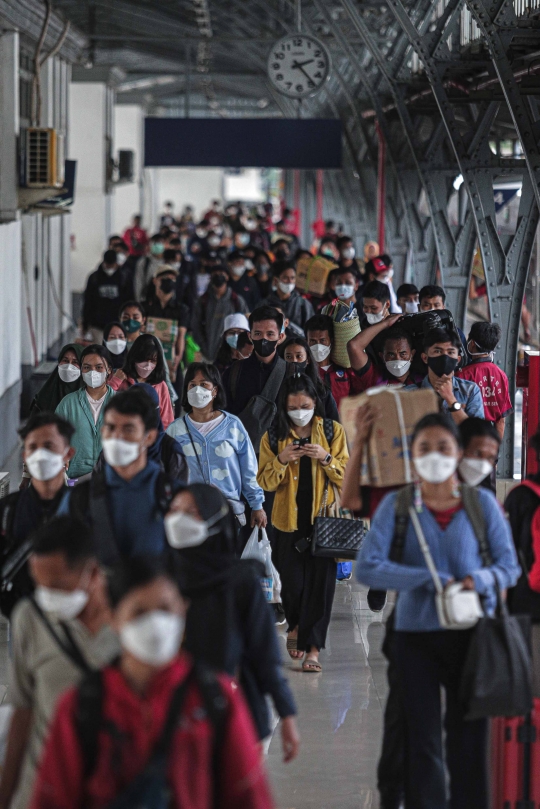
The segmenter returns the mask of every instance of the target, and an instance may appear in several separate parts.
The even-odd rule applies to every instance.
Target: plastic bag
[[[272,562],[271,547],[265,528],[261,529],[255,527],[252,532],[245,547],[241,557],[243,559],[253,559],[262,563],[265,568],[265,575],[261,580],[263,591],[268,602],[272,602],[276,600],[276,590],[279,601],[279,593],[281,590],[281,583],[279,575]],[[262,535],[259,542],[259,530]]]

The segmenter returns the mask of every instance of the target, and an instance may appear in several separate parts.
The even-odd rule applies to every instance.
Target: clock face
[[[321,89],[330,72],[330,56],[324,45],[313,37],[301,34],[285,36],[275,43],[269,55],[267,65],[268,77],[275,88],[282,94],[292,98],[300,98],[312,95]]]

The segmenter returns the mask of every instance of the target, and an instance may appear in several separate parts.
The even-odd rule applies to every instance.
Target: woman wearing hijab
[[[269,694],[280,717],[284,760],[291,761],[298,754],[299,738],[295,719],[296,709],[292,693],[281,671],[281,661],[272,613],[265,600],[260,583],[261,567],[258,563],[235,558],[236,536],[234,517],[226,499],[219,490],[206,484],[195,483],[178,492],[172,500],[165,524],[167,539],[172,548],[176,549],[175,558],[180,589],[189,602],[184,647],[197,659],[216,669],[238,677],[249,705],[261,740],[271,733],[265,696]]]
[[[113,370],[116,371],[123,368],[127,357],[128,351],[127,333],[123,325],[117,321],[113,321],[106,326],[104,330],[104,335],[103,344],[109,351],[111,358]]]
[[[69,343],[62,348],[58,356],[58,364],[35,397],[31,406],[31,414],[43,411],[54,412],[62,399],[69,394],[79,389],[81,385],[81,355],[84,347],[75,343]]]

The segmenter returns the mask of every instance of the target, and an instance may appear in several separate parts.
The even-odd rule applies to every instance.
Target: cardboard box
[[[398,486],[414,481],[415,474],[410,454],[410,443],[414,426],[425,415],[439,411],[438,398],[434,390],[429,388],[407,391],[398,386],[380,386],[369,390],[360,395],[343,399],[340,404],[340,415],[349,445],[354,443],[356,431],[355,426],[356,410],[361,406],[368,402],[379,409],[380,413],[375,423],[370,440],[365,448],[362,466],[360,484],[377,487]]]
[[[174,343],[178,335],[178,321],[171,319],[152,317],[148,317],[145,331],[157,337],[164,345],[167,343]]]
[[[327,279],[331,270],[337,267],[336,263],[328,260],[320,256],[302,256],[298,261],[296,267],[296,287],[302,293],[309,293],[321,296],[325,295]]]

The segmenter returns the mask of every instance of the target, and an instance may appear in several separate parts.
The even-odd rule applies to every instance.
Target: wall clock
[[[287,97],[299,99],[313,95],[321,89],[329,75],[331,67],[330,55],[325,46],[317,39],[308,35],[298,33],[285,36],[275,43],[268,57],[267,68],[268,77],[271,83],[276,90]]]

